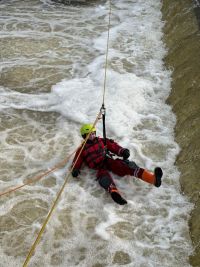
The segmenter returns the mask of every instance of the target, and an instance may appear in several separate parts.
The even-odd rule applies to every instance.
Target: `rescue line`
[[[73,172],[74,167],[78,160],[84,148],[86,143],[89,138],[90,134],[93,130],[91,129],[88,133],[81,146],[81,148],[77,156],[77,157],[73,163],[71,168],[62,186],[57,195],[56,199],[55,199],[51,208],[39,232],[34,242],[31,247],[23,265],[23,267],[29,266],[28,265],[28,264],[35,250],[37,245],[39,242],[47,224],[50,219],[51,216],[66,185],[72,172]],[[96,125],[98,121],[102,116],[103,118],[104,132],[104,141],[106,142],[105,120],[105,98],[106,84],[107,72],[108,60],[109,40],[110,25],[111,17],[111,0],[109,0],[109,11],[108,18],[109,18],[108,22],[107,41],[106,52],[105,67],[104,80],[103,93],[102,102],[102,106],[93,124],[92,123],[92,128],[96,126]]]

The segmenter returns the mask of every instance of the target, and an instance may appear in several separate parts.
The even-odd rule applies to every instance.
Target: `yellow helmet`
[[[96,128],[92,126],[94,125],[91,124],[86,124],[82,125],[82,126],[80,130],[80,132],[82,136],[86,135],[90,132],[96,132]]]

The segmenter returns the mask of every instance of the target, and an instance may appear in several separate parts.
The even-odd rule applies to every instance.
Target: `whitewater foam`
[[[112,3],[112,13],[105,101],[107,136],[116,140],[123,146],[130,148],[131,158],[139,165],[152,170],[157,164],[164,169],[163,183],[159,189],[134,178],[130,177],[121,178],[113,175],[118,187],[129,204],[120,208],[96,182],[95,171],[83,169],[79,179],[70,179],[53,214],[35,254],[31,260],[30,266],[117,266],[124,265],[132,267],[152,266],[156,267],[189,266],[188,257],[192,250],[188,232],[187,222],[192,206],[179,191],[179,173],[174,164],[179,148],[175,142],[173,134],[176,121],[171,109],[165,102],[170,91],[171,73],[163,66],[163,58],[166,53],[162,40],[161,1],[140,0]],[[13,7],[1,5],[8,13],[1,37],[11,41],[12,37],[20,38],[24,45],[24,52],[19,46],[15,51],[12,45],[12,60],[4,49],[2,53],[6,59],[2,69],[5,78],[0,90],[0,105],[2,125],[1,132],[1,160],[5,175],[0,187],[5,189],[13,185],[18,184],[40,172],[50,168],[76,148],[80,144],[79,128],[82,123],[93,122],[102,104],[102,92],[103,88],[108,15],[108,3],[95,6],[61,6],[50,1],[36,2],[26,10],[20,5],[19,11],[13,9],[18,1],[12,1]],[[1,200],[0,221],[2,232],[1,254],[2,266],[21,266],[52,203],[68,172],[69,163],[65,168]],[[15,81],[16,76],[23,77],[20,71],[18,75],[11,68],[24,65],[31,70],[31,78],[24,81]],[[56,68],[52,70],[57,77],[39,86],[41,81],[39,76],[49,72],[50,62]],[[27,17],[21,16],[29,11],[30,28],[25,31],[19,22],[27,23]],[[98,135],[102,135],[102,126],[100,121],[97,126]],[[37,86],[31,93],[27,89],[32,88],[34,81]],[[48,88],[44,93],[43,87]],[[43,8],[45,13],[40,13]]]

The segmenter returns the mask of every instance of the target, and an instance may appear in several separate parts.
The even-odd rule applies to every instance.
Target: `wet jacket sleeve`
[[[118,156],[122,156],[122,154],[124,150],[124,148],[120,146],[120,145],[113,140],[111,139],[106,139],[107,149],[111,152]],[[103,141],[103,138],[102,139]]]
[[[80,170],[81,167],[83,162],[83,159],[82,152],[80,156],[79,155],[81,149],[82,148],[79,148],[76,153],[72,163],[72,166],[74,166],[74,169]],[[79,156],[79,158],[77,157]],[[78,158],[78,161],[77,159]]]

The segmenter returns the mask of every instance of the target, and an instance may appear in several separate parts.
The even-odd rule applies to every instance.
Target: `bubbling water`
[[[121,2],[113,2],[110,33],[109,60],[106,85],[107,135],[119,142],[122,146],[130,148],[131,156],[140,166],[152,170],[157,164],[164,169],[164,180],[161,188],[157,189],[132,177],[121,178],[113,175],[119,189],[128,201],[128,205],[122,207],[115,204],[107,193],[103,191],[95,180],[95,171],[86,169],[81,170],[80,179],[69,181],[43,235],[29,266],[80,266],[89,267],[120,266],[124,265],[132,267],[160,266],[171,267],[189,266],[188,257],[192,250],[187,223],[192,206],[179,191],[179,173],[174,164],[179,148],[173,137],[175,118],[170,107],[164,103],[170,91],[170,72],[165,69],[162,60],[166,52],[162,40],[161,2],[152,0],[127,1]],[[0,169],[1,175],[0,186],[2,191],[19,184],[50,168],[73,151],[80,143],[79,128],[81,123],[93,122],[102,102],[109,2],[95,3],[83,5],[66,5],[49,1],[32,1],[24,2],[12,0],[1,2],[1,11],[2,18],[0,22],[1,36],[0,46],[2,59],[0,96],[1,142]],[[0,199],[1,259],[0,266],[21,266],[68,172],[69,162],[65,168],[57,171],[38,182]],[[98,134],[102,135],[102,127],[100,123],[96,126]]]

